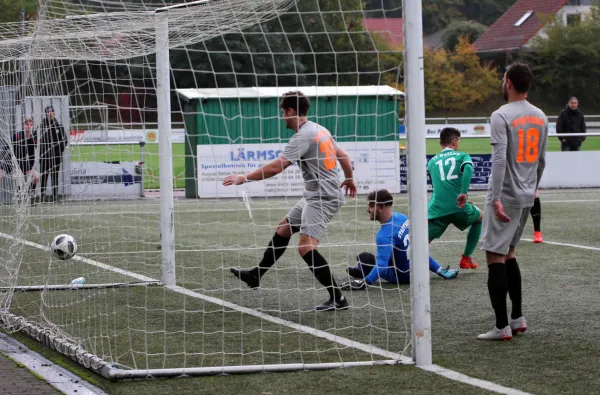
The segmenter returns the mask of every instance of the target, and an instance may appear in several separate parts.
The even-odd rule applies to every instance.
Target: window
[[[576,13],[572,14],[568,14],[567,17],[567,26],[571,26],[576,25],[580,23],[582,19],[582,14]]]
[[[519,27],[533,15],[534,11],[527,11],[514,25],[515,27]]]

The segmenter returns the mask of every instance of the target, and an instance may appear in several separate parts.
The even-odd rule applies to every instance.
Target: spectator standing
[[[35,188],[39,181],[39,173],[34,169],[35,161],[35,152],[37,144],[37,134],[33,127],[33,118],[25,118],[23,123],[24,127],[23,131],[18,132],[14,134],[12,140],[14,154],[21,170],[27,178],[30,174],[32,178],[29,190],[32,205],[35,202]]]
[[[586,125],[584,115],[578,107],[578,99],[575,97],[571,97],[566,108],[560,112],[557,122],[557,130],[558,137],[561,142],[561,151],[580,151],[583,141],[585,141],[585,136],[579,136],[567,137],[566,134],[582,133],[586,133]]]
[[[52,187],[52,196],[51,201],[56,201],[58,197],[58,177],[64,151],[67,145],[67,138],[63,127],[55,118],[55,112],[53,106],[46,106],[45,111],[46,117],[42,120],[40,140],[40,159],[41,189],[42,199],[44,198],[48,181],[48,177],[51,177]]]

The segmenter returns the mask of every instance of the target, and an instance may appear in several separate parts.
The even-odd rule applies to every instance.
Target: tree
[[[390,18],[402,18],[402,6],[403,0],[367,0],[363,2],[365,3],[364,8],[366,11],[366,17],[373,18],[381,18],[385,17]]]
[[[461,10],[464,0],[423,0],[423,28],[425,34],[431,34],[436,32],[445,27],[454,21],[464,19]]]
[[[437,110],[466,110],[475,104],[481,104],[500,91],[500,79],[498,73],[488,65],[482,65],[474,49],[466,39],[461,38],[453,54],[444,49],[436,50],[426,50],[424,62],[425,86],[425,93],[426,107],[428,111]]]
[[[443,48],[449,51],[453,52],[458,44],[461,37],[465,37],[469,43],[475,42],[479,37],[486,30],[485,26],[477,22],[471,21],[461,21],[459,22],[455,22],[449,25],[442,37]]]
[[[36,0],[0,0],[0,23],[9,22],[19,22],[21,10],[24,10],[25,14],[25,20],[35,19],[37,13],[38,1]]]
[[[540,37],[536,38],[532,46],[532,53],[524,58],[531,62],[535,78],[534,87],[543,95],[555,103],[565,103],[569,96],[578,96],[581,102],[590,107],[600,105],[600,91],[597,87],[600,80],[600,35],[600,8],[597,6],[592,8],[591,14],[587,15],[580,23],[574,25],[566,26],[558,19],[551,21],[545,28],[546,38]]]
[[[278,18],[248,29],[243,32],[225,35],[172,52],[171,65],[175,71],[174,76],[177,87],[217,87],[295,85],[367,85],[380,83],[382,71],[397,69],[400,63],[397,51],[393,49],[379,36],[365,31],[361,9],[361,0],[299,0],[296,7]]]
[[[423,0],[423,10],[424,32],[430,34],[440,30],[453,22],[465,20],[472,20],[488,26],[494,23],[508,8],[514,4],[518,0]]]
[[[461,10],[464,17],[468,20],[476,21],[486,26],[490,26],[492,24],[510,8],[518,0],[464,0],[464,4]]]
[[[466,39],[461,38],[453,54],[443,49],[437,50],[427,49],[424,53],[424,69],[426,110],[466,111],[473,105],[483,103],[491,97],[500,92],[501,82],[498,72],[489,65],[482,64],[473,47]],[[405,82],[395,83],[388,76],[387,83],[403,91]]]

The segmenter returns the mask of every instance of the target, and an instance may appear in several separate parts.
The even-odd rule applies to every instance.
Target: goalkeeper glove
[[[361,290],[365,289],[367,285],[365,281],[363,280],[352,280],[342,284],[341,289],[345,291],[352,290]]]

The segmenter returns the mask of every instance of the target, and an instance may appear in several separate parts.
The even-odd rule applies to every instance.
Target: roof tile
[[[520,48],[528,42],[545,24],[549,16],[556,15],[561,8],[569,1],[567,0],[518,0],[514,5],[491,26],[485,32],[474,44],[478,52],[493,52],[508,51]],[[521,26],[515,26],[516,22],[524,16],[529,10],[534,12]]]
[[[364,18],[364,25],[366,30],[372,33],[380,33],[389,42],[394,45],[403,45],[403,18]]]

